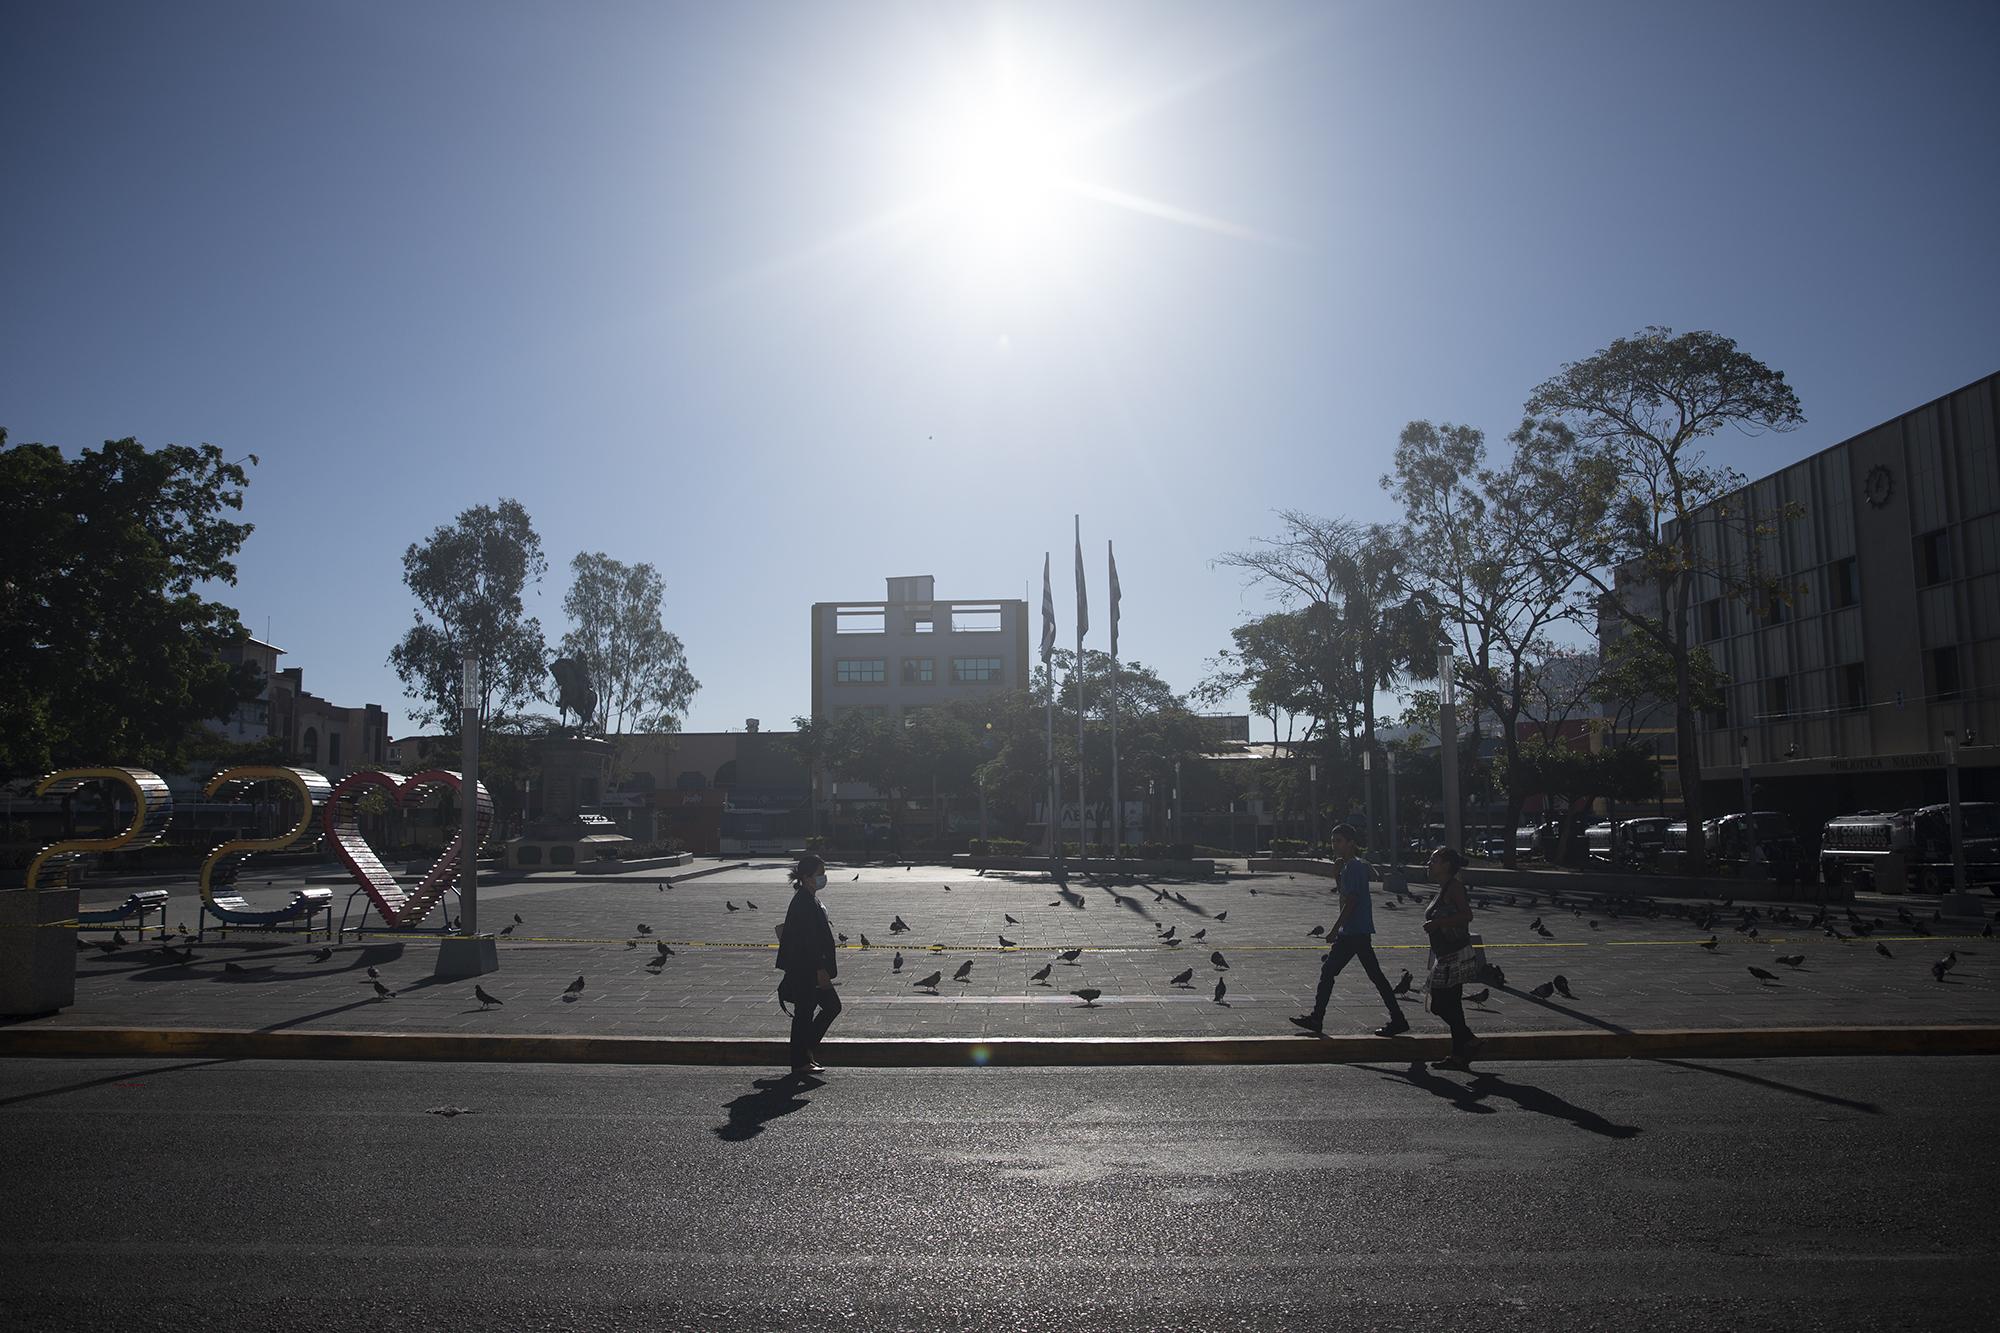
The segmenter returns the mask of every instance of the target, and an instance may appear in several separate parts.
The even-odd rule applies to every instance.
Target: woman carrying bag
[[[1465,1022],[1462,993],[1464,983],[1474,978],[1480,968],[1471,941],[1472,908],[1461,875],[1466,860],[1455,848],[1439,847],[1432,853],[1428,868],[1429,877],[1440,889],[1426,911],[1424,927],[1430,939],[1430,958],[1426,1007],[1450,1027],[1453,1052],[1448,1058],[1430,1063],[1433,1069],[1471,1072],[1470,1058],[1482,1044]]]
[[[801,858],[789,874],[795,890],[782,928],[776,966],[784,974],[778,990],[781,1008],[788,1002],[792,1007],[790,1050],[792,1071],[796,1076],[825,1072],[814,1056],[819,1043],[843,1007],[832,984],[837,971],[834,935],[824,908],[815,895],[828,883],[822,859],[809,853]]]

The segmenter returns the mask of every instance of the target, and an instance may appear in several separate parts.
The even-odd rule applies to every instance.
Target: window
[[[1788,610],[1786,602],[1776,593],[1768,595],[1763,612],[1763,621],[1768,627],[1784,623],[1787,618]]]
[[[972,633],[999,632],[1002,628],[1002,608],[997,604],[960,604],[952,606],[950,611],[951,629],[952,633]]]
[[[1723,730],[1729,726],[1726,699],[1723,705],[1703,710],[1703,715],[1704,726],[1709,730]]]
[[[904,658],[901,663],[901,680],[904,685],[934,683],[935,658]]]
[[[1712,599],[1700,605],[1698,619],[1702,641],[1713,641],[1721,638],[1723,634],[1722,604],[1720,599]]]
[[[1932,695],[1939,699],[1951,699],[1959,697],[1962,689],[1960,674],[1958,649],[1954,646],[1933,650],[1929,655],[1931,671]]]
[[[1858,601],[1858,584],[1855,559],[1850,557],[1836,562],[1828,567],[1827,590],[1829,605],[1834,608],[1854,607]]]
[[[1844,664],[1840,669],[1840,697],[1843,708],[1849,711],[1863,711],[1868,705],[1865,664],[1859,662]]]
[[[1918,565],[1921,584],[1927,586],[1947,581],[1952,577],[1951,556],[1947,530],[1940,529],[1920,536],[1918,540]]]
[[[934,618],[928,614],[913,617],[911,624],[911,634],[929,634],[934,632]]]
[[[953,658],[951,662],[952,679],[954,683],[996,682],[1001,678],[1002,660],[998,658]]]
[[[316,728],[308,727],[303,734],[300,744],[300,754],[308,762],[316,762],[318,757],[318,733]]]
[[[876,607],[837,607],[835,611],[836,633],[844,635],[851,634],[880,634],[886,632],[886,615],[883,609]]]
[[[1781,717],[1787,716],[1791,713],[1790,690],[1790,677],[1775,677],[1765,682],[1764,699],[1766,716]]]
[[[886,659],[837,659],[835,664],[837,684],[886,684]]]

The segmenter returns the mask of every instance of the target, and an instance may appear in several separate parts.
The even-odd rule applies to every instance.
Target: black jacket
[[[817,971],[824,969],[830,977],[838,975],[834,935],[824,907],[813,892],[799,889],[793,895],[781,933],[776,967],[790,976],[802,974],[808,981],[815,980]]]

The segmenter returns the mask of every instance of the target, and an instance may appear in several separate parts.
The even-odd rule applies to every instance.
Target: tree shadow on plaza
[[[787,1074],[756,1079],[752,1084],[752,1089],[725,1103],[726,1122],[712,1130],[719,1139],[731,1142],[745,1141],[761,1134],[768,1122],[808,1107],[810,1101],[798,1093],[823,1086],[823,1081],[808,1075]]]

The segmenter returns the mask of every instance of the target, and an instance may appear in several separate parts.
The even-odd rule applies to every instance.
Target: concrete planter
[[[0,891],[0,1016],[15,1017],[54,1013],[75,1002],[76,928],[53,924],[74,919],[79,909],[79,891],[74,888],[32,891],[24,888]]]

